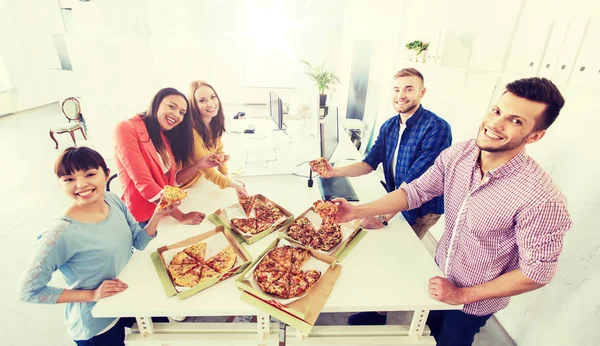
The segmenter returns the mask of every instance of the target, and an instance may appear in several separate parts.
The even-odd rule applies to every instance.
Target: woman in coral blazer
[[[209,154],[192,161],[193,145],[191,120],[188,114],[189,104],[185,96],[175,88],[164,88],[155,95],[147,111],[119,123],[115,131],[115,158],[118,176],[123,188],[123,199],[138,222],[143,223],[149,220],[162,194],[163,187],[167,185],[176,186],[194,177],[200,169],[208,169],[218,165],[210,159]],[[185,213],[176,208],[170,215],[182,223],[193,224],[200,224],[206,215],[196,211]],[[179,171],[178,167],[187,167]]]
[[[205,81],[195,81],[190,84],[188,96],[190,103],[190,111],[193,128],[194,145],[193,152],[193,157],[195,161],[201,157],[211,154],[224,155],[223,145],[221,139],[222,135],[225,130],[224,123],[224,113],[221,101],[213,87]],[[230,187],[235,189],[238,196],[248,196],[245,187],[241,182],[231,179],[228,175],[228,170],[226,165],[222,165],[217,168],[212,168],[202,169],[190,179],[181,184],[185,187],[189,186],[195,183],[199,178],[203,176],[208,180],[217,185],[222,189]]]

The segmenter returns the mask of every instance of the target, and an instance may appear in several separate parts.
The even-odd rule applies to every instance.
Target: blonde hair
[[[413,68],[404,68],[400,70],[394,75],[394,79],[396,79],[402,77],[406,77],[415,76],[419,78],[422,82],[423,86],[424,84],[424,78],[423,76],[417,69]]]

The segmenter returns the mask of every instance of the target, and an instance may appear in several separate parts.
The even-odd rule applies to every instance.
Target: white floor
[[[50,345],[55,346],[74,345],[67,335],[63,322],[63,305],[37,305],[22,303],[16,298],[16,288],[21,275],[30,257],[37,235],[43,232],[48,223],[62,212],[69,202],[59,189],[53,171],[53,164],[58,152],[48,134],[49,127],[67,120],[62,116],[58,103],[0,118],[0,161],[2,165],[0,172],[0,240],[4,248],[0,253],[0,296],[3,297],[0,306],[0,344],[8,346],[17,345]],[[514,345],[512,341],[493,319],[488,324],[476,338],[475,346],[493,346]],[[318,321],[319,324],[345,324],[348,314],[323,314]],[[405,323],[410,319],[410,315],[405,313],[391,313],[389,323]],[[72,145],[69,134],[56,136],[60,145],[59,149]],[[63,282],[56,274],[52,282],[59,285]],[[196,319],[188,318],[187,323]],[[106,158],[110,166],[112,160]],[[82,138],[77,134],[77,139]]]

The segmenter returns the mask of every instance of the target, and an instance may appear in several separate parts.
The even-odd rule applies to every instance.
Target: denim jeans
[[[120,318],[118,322],[109,330],[88,340],[75,340],[75,343],[79,346],[120,346],[124,345],[125,331],[125,327],[130,327],[135,323],[135,318]]]
[[[431,334],[436,340],[438,346],[469,346],[473,344],[475,333],[476,335],[492,315],[481,316],[471,315],[458,310],[448,310],[446,311],[431,311],[427,320],[427,324],[431,330]]]

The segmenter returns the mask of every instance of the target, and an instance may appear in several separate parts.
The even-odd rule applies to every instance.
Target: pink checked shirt
[[[441,153],[431,168],[419,178],[403,188],[406,192],[409,209],[416,208],[433,197],[444,194],[445,216],[445,230],[438,244],[435,260],[448,279],[458,287],[469,287],[488,282],[512,270],[519,269],[534,282],[545,284],[550,282],[556,271],[565,233],[572,225],[567,208],[566,198],[553,183],[549,175],[530,157],[523,151],[499,168],[482,176],[478,159],[480,152],[473,139],[454,145]],[[507,297],[484,300],[465,305],[462,312],[482,316],[494,313],[506,307],[511,299]]]

